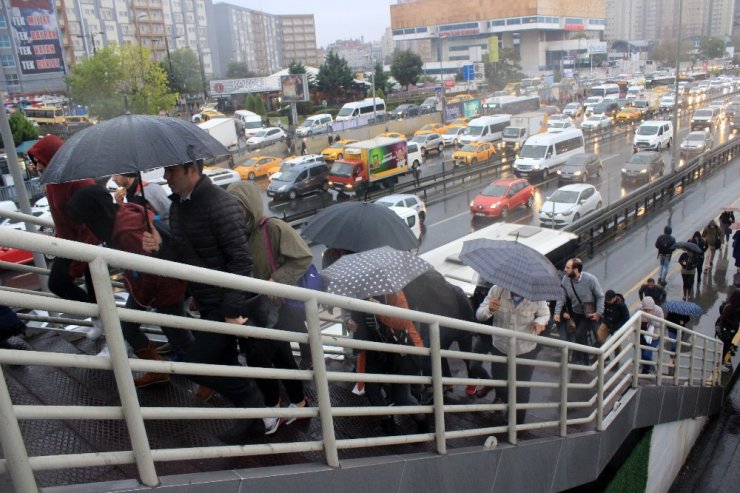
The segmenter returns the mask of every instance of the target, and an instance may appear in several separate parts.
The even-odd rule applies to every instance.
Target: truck
[[[345,149],[343,157],[334,162],[330,171],[329,180],[329,186],[343,194],[359,194],[373,186],[385,184],[389,185],[397,183],[399,175],[406,174],[409,170],[407,141],[402,139],[383,137],[377,137],[372,139],[361,141],[348,145]]]
[[[235,120],[231,118],[213,118],[198,124],[198,126],[207,132],[225,147],[230,150],[234,149],[238,147],[238,139]]]
[[[540,111],[534,111],[511,116],[511,124],[503,130],[502,139],[506,149],[511,149],[518,150],[530,136],[542,132],[546,130],[548,117],[547,113]]]

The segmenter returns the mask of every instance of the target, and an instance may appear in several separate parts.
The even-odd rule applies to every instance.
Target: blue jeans
[[[670,265],[671,255],[665,255],[659,254],[658,257],[660,269],[659,267],[659,278],[666,282],[667,282],[667,276]]]

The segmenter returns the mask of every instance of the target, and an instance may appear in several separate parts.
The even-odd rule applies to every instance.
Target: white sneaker
[[[104,345],[101,351],[95,355],[98,356],[108,358],[110,358],[110,355],[109,348],[106,343]]]
[[[360,396],[364,396],[365,394],[364,386],[362,389],[359,388],[357,384],[355,384],[355,385],[351,392],[356,395]]]
[[[265,435],[270,435],[275,433],[278,429],[281,423],[282,419],[277,417],[271,417],[267,418],[263,418],[265,429]]]
[[[92,318],[93,326],[89,328],[86,332],[86,338],[93,340],[98,339],[103,333],[103,328],[102,321],[97,318]]]

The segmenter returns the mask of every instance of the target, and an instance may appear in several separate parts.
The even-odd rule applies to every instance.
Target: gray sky
[[[324,47],[328,44],[338,39],[356,39],[363,35],[366,41],[380,40],[386,27],[390,27],[390,14],[389,5],[396,2],[392,0],[318,0],[314,1],[300,0],[217,0],[213,3],[227,3],[265,12],[271,14],[314,14],[316,26],[317,43],[318,47]]]

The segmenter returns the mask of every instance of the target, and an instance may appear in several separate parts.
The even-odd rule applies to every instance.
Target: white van
[[[491,116],[485,116],[472,119],[468,124],[467,133],[459,138],[462,146],[472,142],[492,142],[502,140],[502,133],[505,128],[511,125],[511,115],[505,114]]]
[[[330,132],[333,121],[331,114],[316,114],[318,115],[309,116],[301,125],[296,128],[296,134],[300,137],[309,137],[313,135]]]
[[[392,206],[388,208],[401,218],[409,227],[419,243],[421,242],[422,231],[421,228],[421,222],[419,214],[417,210],[409,207]]]
[[[373,103],[373,97],[364,99],[364,100],[347,103],[341,108],[335,120],[338,121],[346,121],[359,118],[362,116],[371,117],[375,115],[384,115],[386,112],[386,106],[384,100],[379,98],[374,98],[375,103]]]
[[[246,110],[238,110],[234,112],[234,119],[240,123],[244,130],[244,132],[247,137],[251,137],[253,133],[263,128],[263,122],[261,116],[253,112]]]
[[[514,172],[517,177],[527,177],[533,175],[540,175],[543,180],[547,178],[551,172],[562,166],[568,158],[576,154],[585,153],[585,148],[583,134],[580,129],[567,129],[561,132],[538,134],[529,138],[522,147],[514,164]]]
[[[635,132],[633,143],[633,148],[635,152],[642,150],[652,150],[661,151],[663,148],[670,147],[672,143],[673,133],[672,121],[649,120],[642,123]]]
[[[643,94],[645,90],[644,86],[638,85],[629,86],[626,93],[626,100],[634,100],[638,98]]]

